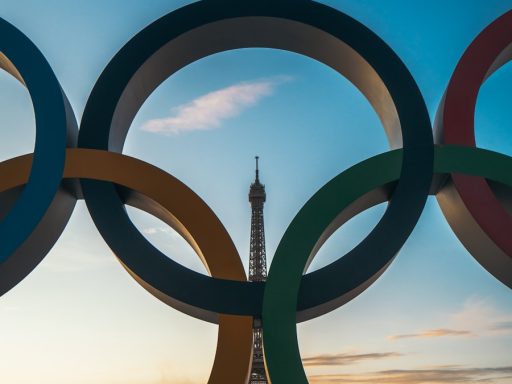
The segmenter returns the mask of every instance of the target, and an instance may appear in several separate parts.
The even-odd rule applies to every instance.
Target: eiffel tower
[[[249,264],[249,280],[258,282],[265,281],[267,276],[264,227],[263,212],[263,206],[266,199],[265,186],[260,183],[259,179],[258,156],[255,156],[256,162],[255,181],[251,184],[249,194],[249,200],[252,209],[250,247]],[[263,346],[261,320],[255,320],[253,331],[253,355],[252,366],[249,380],[249,384],[268,384],[263,355]]]

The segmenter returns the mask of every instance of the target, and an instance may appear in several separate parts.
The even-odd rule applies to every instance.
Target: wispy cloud
[[[480,332],[490,327],[492,322],[498,319],[502,320],[504,314],[489,300],[485,298],[476,296],[472,296],[465,301],[462,308],[451,316],[451,323],[460,328],[477,330]]]
[[[172,231],[169,227],[147,227],[142,229],[142,232],[147,235],[154,235],[160,233],[169,233],[173,234],[176,232]]]
[[[386,352],[384,353],[377,353],[355,354],[342,353],[338,354],[328,354],[315,356],[311,357],[307,357],[302,359],[304,366],[331,366],[346,365],[356,363],[363,361],[381,359],[387,358],[398,357],[402,356],[402,354],[395,352]]]
[[[350,383],[352,384],[361,383],[396,384],[437,384],[460,383],[505,383],[512,378],[512,366],[500,367],[469,368],[459,367],[449,367],[442,369],[423,369],[401,370],[391,370],[381,371],[359,374],[334,374],[309,376],[309,382],[319,384]]]
[[[490,330],[495,331],[512,331],[512,320],[510,321],[502,321],[496,322],[490,326]]]
[[[470,331],[466,330],[444,329],[430,329],[432,330],[427,330],[415,333],[393,335],[386,337],[390,340],[406,339],[415,338],[427,338],[448,337],[454,337],[452,336],[465,337],[471,336],[474,334]]]
[[[452,324],[458,328],[471,329],[476,332],[481,336],[502,336],[505,334],[512,334],[512,313],[508,311],[504,311],[489,299],[476,296],[468,299],[464,304],[463,308],[452,316]]]
[[[208,130],[218,128],[222,125],[223,121],[237,116],[245,110],[257,104],[260,100],[273,94],[277,86],[292,79],[288,76],[279,76],[270,78],[238,83],[203,95],[188,103],[177,106],[172,110],[173,114],[168,117],[149,120],[142,125],[142,129],[146,131],[168,135],[200,130]]]
[[[440,327],[416,332],[392,335],[387,337],[388,340],[413,339],[424,339],[448,337],[487,337],[508,335],[512,334],[512,313],[504,311],[496,306],[490,299],[474,296],[467,299],[464,303],[461,309],[447,317],[445,324]]]

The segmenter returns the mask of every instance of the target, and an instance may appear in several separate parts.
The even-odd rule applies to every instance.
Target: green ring
[[[297,337],[296,325],[297,300],[299,293],[300,283],[311,252],[318,239],[336,216],[361,196],[385,185],[395,183],[399,180],[402,160],[402,149],[397,149],[373,157],[357,164],[338,175],[318,191],[300,210],[287,229],[276,251],[266,285],[263,303],[263,326],[266,363],[272,370],[272,379],[274,384],[289,383],[308,383],[301,361]],[[477,148],[449,145],[435,147],[434,174],[443,174],[458,173],[483,177],[512,187],[512,157],[488,150]],[[284,347],[289,353],[282,353]]]

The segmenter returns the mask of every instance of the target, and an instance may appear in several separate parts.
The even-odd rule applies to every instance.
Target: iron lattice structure
[[[251,184],[249,194],[249,200],[252,209],[249,266],[249,280],[258,282],[265,281],[267,276],[265,241],[264,227],[263,208],[266,198],[265,187],[259,180],[258,156],[256,156],[256,168],[255,181]],[[261,322],[255,321],[253,333],[253,356],[249,384],[268,384],[264,362]]]

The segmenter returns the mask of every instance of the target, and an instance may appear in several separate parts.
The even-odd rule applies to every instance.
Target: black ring
[[[433,143],[430,121],[424,101],[410,73],[395,53],[378,37],[363,25],[344,14],[326,6],[309,1],[283,0],[270,2],[203,1],[186,6],[159,19],[134,36],[113,58],[97,81],[85,108],[79,138],[79,147],[121,151],[131,122],[143,102],[156,87],[174,72],[196,60],[221,51],[249,47],[263,47],[289,50],[309,56],[330,66],[354,82],[377,110],[392,145],[398,147],[404,142],[402,176],[393,194],[393,200],[381,221],[368,238],[346,257],[306,277],[299,304],[305,318],[322,313],[329,309],[337,298],[321,292],[327,276],[336,278],[328,284],[336,284],[342,268],[362,252],[375,265],[388,265],[409,235],[423,210],[431,183],[433,160]],[[214,279],[188,270],[159,252],[139,233],[125,212],[122,201],[113,184],[93,181],[82,181],[83,192],[92,217],[102,236],[131,273],[166,296],[170,303],[178,301],[197,309],[181,309],[193,316],[213,321],[212,313],[223,313],[260,316],[263,285]],[[310,307],[315,313],[303,312]],[[372,275],[379,271],[367,271]]]

